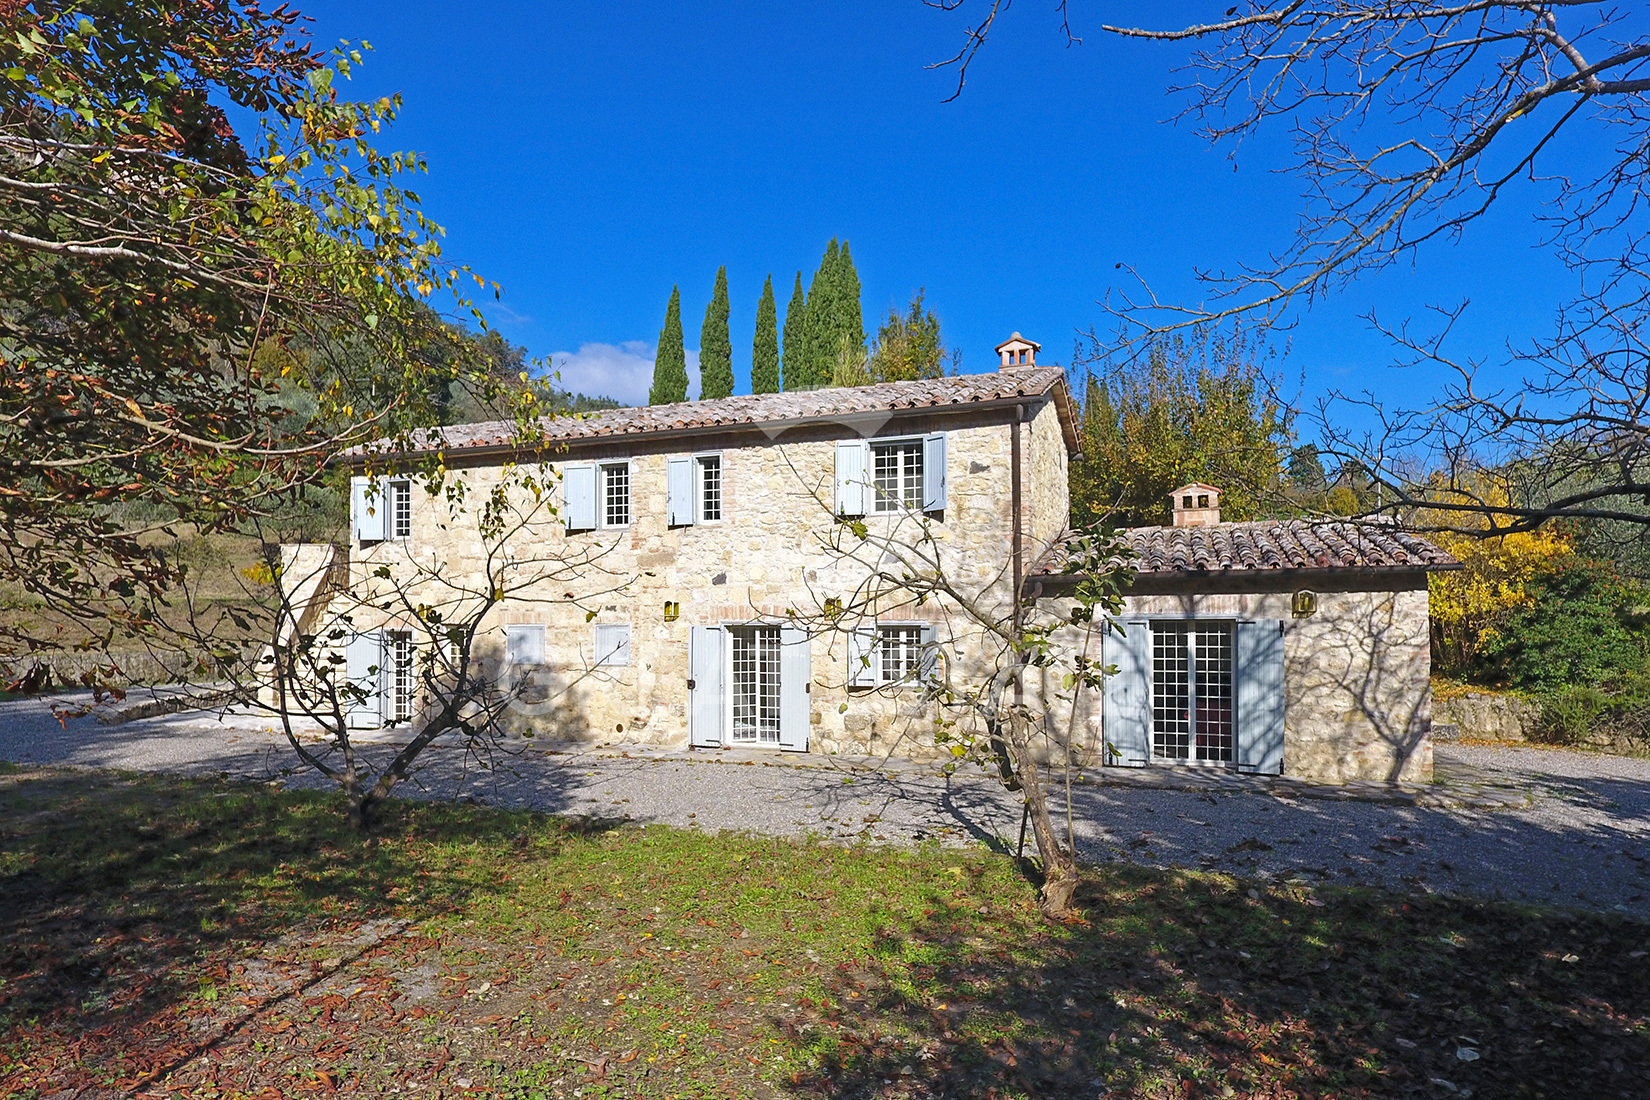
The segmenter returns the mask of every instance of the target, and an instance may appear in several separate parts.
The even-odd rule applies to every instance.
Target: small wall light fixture
[[[824,609],[827,615],[834,617],[840,615],[843,609],[842,600],[836,597],[830,597],[825,600]]]
[[[679,618],[680,610],[680,605],[678,601],[666,601],[664,604],[664,619],[668,622],[674,622]]]
[[[1295,618],[1304,618],[1313,615],[1318,608],[1318,597],[1315,592],[1308,590],[1299,590],[1294,593],[1292,599],[1292,612]]]

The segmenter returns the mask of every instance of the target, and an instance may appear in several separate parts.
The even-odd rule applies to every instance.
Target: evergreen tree
[[[850,251],[848,241],[843,239],[837,263],[837,275],[835,280],[838,315],[837,343],[840,347],[845,342],[851,352],[864,353],[866,341],[861,302],[861,285]]]
[[[841,327],[838,300],[838,275],[839,245],[837,239],[832,238],[810,284],[805,312],[801,376],[788,388],[795,389],[811,389],[826,385],[832,377]]]
[[[797,389],[804,373],[803,360],[805,355],[806,302],[799,270],[796,275],[793,294],[787,309],[783,331],[782,387],[786,389]]]
[[[656,354],[654,376],[649,398],[649,405],[673,403],[686,401],[688,384],[681,320],[679,288],[673,286],[667,309],[665,324],[660,334]]]
[[[770,273],[765,282],[758,308],[752,350],[751,382],[753,393],[775,393],[780,391],[780,353],[776,306]],[[796,293],[800,295],[800,278]]]
[[[701,378],[700,399],[711,399],[731,396],[734,383],[731,358],[732,351],[729,327],[730,306],[725,265],[718,269],[712,298],[707,307],[701,333],[700,364]]]
[[[945,349],[939,318],[924,304],[924,290],[918,289],[904,314],[892,307],[880,323],[879,331],[868,361],[867,372],[872,383],[945,377],[949,369],[954,374],[961,355],[958,351]]]

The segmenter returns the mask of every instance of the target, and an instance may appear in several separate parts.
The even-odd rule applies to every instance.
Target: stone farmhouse
[[[1068,465],[1080,442],[1062,369],[1037,365],[1039,345],[1016,334],[997,348],[997,371],[939,379],[709,400],[552,419],[526,454],[505,423],[452,426],[427,441],[454,474],[482,491],[511,469],[533,468],[554,491],[553,511],[509,537],[543,555],[587,554],[613,582],[580,595],[561,577],[543,600],[507,598],[489,613],[490,660],[521,689],[507,724],[538,737],[687,749],[746,747],[816,753],[943,756],[935,735],[952,713],[927,685],[987,680],[993,653],[981,619],[1014,614],[1014,604],[1062,615],[1075,579],[1064,567],[1069,528]],[[1118,633],[1070,630],[1066,643],[1118,669],[1101,691],[1059,700],[1056,686],[1030,684],[1069,725],[1072,749],[1086,765],[1214,767],[1324,779],[1422,780],[1431,774],[1427,572],[1455,564],[1426,540],[1393,528],[1306,522],[1220,523],[1218,487],[1194,484],[1176,492],[1173,526],[1126,532],[1134,580]],[[358,586],[412,562],[447,580],[478,575],[486,553],[477,533],[441,521],[440,500],[384,469],[355,477],[346,586]],[[369,688],[350,725],[416,724],[421,705],[412,633],[388,611],[377,624],[355,619],[346,653],[349,675]],[[968,596],[970,615],[952,598],[910,599],[871,584],[907,546]]]

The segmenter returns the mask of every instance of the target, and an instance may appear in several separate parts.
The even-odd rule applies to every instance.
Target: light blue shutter
[[[1235,636],[1236,683],[1237,761],[1240,768],[1267,774],[1282,774],[1284,763],[1285,715],[1283,622],[1279,619],[1237,623]]]
[[[669,457],[667,464],[667,525],[672,526],[693,525],[696,521],[694,463],[691,457]]]
[[[590,463],[564,466],[563,473],[564,503],[564,520],[568,530],[591,530],[597,526],[596,489],[596,467]]]
[[[946,434],[936,433],[924,437],[923,492],[923,511],[928,512],[942,511],[947,507]]]
[[[847,634],[849,687],[875,687],[878,683],[877,666],[878,662],[877,633],[875,627],[858,627]]]
[[[350,634],[345,645],[345,669],[348,683],[360,692],[359,698],[353,691],[345,701],[346,725],[352,729],[374,729],[384,725],[384,677],[385,667],[383,634],[379,630]]]
[[[810,640],[806,629],[785,625],[781,628],[780,709],[780,748],[792,751],[807,751],[810,720],[810,689],[811,665]]]
[[[506,636],[506,663],[513,665],[542,665],[544,661],[545,645],[545,628],[541,625],[527,625],[514,624],[505,626]]]
[[[628,666],[630,662],[630,626],[626,624],[599,624],[596,628],[596,665],[601,666]]]
[[[921,634],[922,652],[919,668],[919,679],[925,688],[938,686],[938,627],[934,624],[923,624]]]
[[[689,679],[689,720],[690,742],[693,746],[712,747],[721,745],[725,702],[723,685],[725,632],[721,627],[693,626],[690,631]]]
[[[381,541],[386,538],[389,509],[387,486],[382,480],[363,476],[351,478],[351,508],[354,537],[360,541]]]
[[[1114,630],[1104,636],[1103,664],[1117,666],[1117,674],[1104,677],[1103,716],[1104,764],[1139,767],[1147,764],[1150,758],[1151,703],[1150,698],[1151,639],[1149,621],[1133,620],[1119,624],[1125,632],[1120,638]]]
[[[850,440],[837,442],[835,458],[836,511],[839,516],[858,517],[866,514],[867,474],[869,463],[869,444],[862,440]]]

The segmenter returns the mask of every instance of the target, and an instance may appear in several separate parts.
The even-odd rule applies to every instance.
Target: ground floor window
[[[879,626],[878,631],[878,643],[880,650],[878,667],[880,683],[893,684],[916,679],[923,661],[923,628],[919,625],[905,626]]]
[[[386,634],[385,642],[388,697],[386,701],[386,716],[391,722],[409,721],[413,715],[414,686],[415,682],[412,634],[407,631],[391,631]]]
[[[1233,629],[1231,623],[1154,622],[1151,628],[1152,650],[1152,752],[1155,759],[1230,763],[1234,758],[1233,683]]]
[[[781,640],[779,627],[740,627],[727,630],[731,646],[731,740],[736,743],[778,744],[780,738],[780,667]]]

